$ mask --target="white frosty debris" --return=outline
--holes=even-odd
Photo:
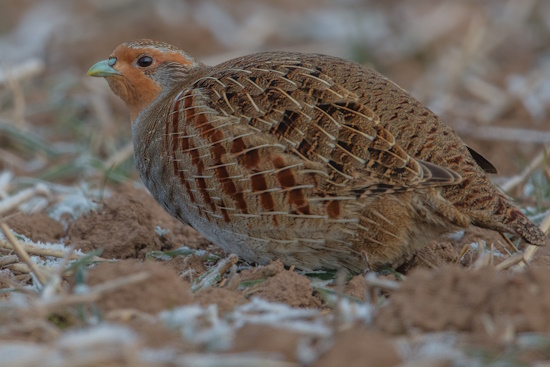
[[[164,363],[168,364],[173,362],[177,358],[179,354],[177,350],[172,348],[157,349],[145,348],[139,352],[139,357],[145,362],[160,364]]]
[[[216,305],[212,304],[205,308],[198,305],[185,306],[177,308],[173,310],[160,312],[159,316],[168,328],[180,330],[183,337],[190,342],[195,344],[204,345],[211,350],[222,350],[231,346],[231,342],[233,338],[233,331],[229,324],[224,320],[219,319]]]
[[[0,360],[3,366],[10,366],[14,365],[19,366],[30,366],[34,362],[41,360],[44,356],[48,354],[48,350],[47,345],[30,344],[19,342],[4,341],[0,345]]]
[[[42,345],[18,342],[4,342],[0,344],[0,360],[2,366],[74,366],[76,361],[89,361],[91,365],[101,365],[106,361],[123,357],[133,353],[137,346],[137,335],[129,328],[118,325],[101,324],[97,326],[85,328],[75,331],[69,331],[63,334],[60,338],[48,345]]]
[[[170,231],[169,229],[165,229],[159,226],[156,226],[155,229],[155,233],[156,231],[157,235],[161,236],[161,237],[166,235],[170,233]]]
[[[348,323],[354,323],[358,321],[366,324],[370,324],[373,319],[375,311],[373,306],[368,303],[359,303],[350,301],[348,298],[342,297],[339,301],[337,305],[337,314],[341,321]]]
[[[447,235],[446,237],[450,238],[449,239],[457,241],[462,239],[464,237],[465,233],[465,231],[464,230],[461,230],[454,232]]]
[[[21,204],[18,208],[21,212],[29,214],[35,213],[39,213],[43,211],[49,206],[50,200],[44,197],[36,196],[27,201],[27,202]]]
[[[236,328],[241,328],[245,323],[269,325],[276,328],[283,328],[312,336],[327,336],[331,334],[331,331],[320,318],[321,314],[317,309],[299,309],[293,308],[285,304],[269,302],[257,297],[253,297],[250,303],[244,305],[239,307],[229,316],[234,320]],[[312,319],[307,322],[306,319]]]
[[[35,242],[23,235],[19,234],[12,230],[11,231],[20,243],[30,245],[36,248],[42,249],[46,249],[54,251],[62,251],[68,254],[69,249],[66,245],[61,242],[56,243],[46,242]],[[46,265],[49,264],[48,261],[55,263],[59,260],[55,258],[47,257],[47,260],[38,260],[39,258],[35,257],[35,262]],[[82,256],[83,254],[79,249],[75,249],[74,254]],[[7,241],[7,240],[3,233],[0,232],[0,240]]]
[[[38,195],[43,196],[50,196],[50,191],[46,185],[41,183],[39,183],[32,187],[28,188],[20,191],[13,195],[7,197],[0,201],[0,214],[5,213],[17,207],[23,203]]]
[[[14,175],[11,171],[1,171],[0,174],[0,199],[2,199],[7,198],[11,180],[13,179]]]
[[[425,334],[418,338],[401,338],[395,345],[398,352],[403,360],[412,362],[417,361],[419,364],[425,361],[435,360],[451,362],[455,362],[451,365],[458,367],[473,367],[482,366],[479,362],[470,358],[457,348],[457,340],[456,336],[448,332]]]
[[[111,191],[106,188],[102,190],[92,190],[87,187],[87,185],[82,185],[78,188],[70,188],[70,191],[63,187],[59,188],[59,190],[64,189],[60,196],[60,201],[50,210],[49,215],[60,222],[63,222],[64,217],[68,215],[73,220],[82,215],[98,208],[97,201],[111,196]]]
[[[249,353],[227,354],[219,355],[209,354],[187,354],[179,358],[177,362],[177,366],[188,367],[217,367],[221,366],[226,367],[255,367],[259,366],[266,367],[295,367],[297,364],[280,360],[271,354],[258,352],[256,353]]]

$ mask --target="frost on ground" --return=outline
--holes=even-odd
[[[15,366],[49,365],[70,366],[83,361],[89,366],[116,361],[121,365],[192,366],[270,366],[329,365],[345,360],[347,364],[399,365],[403,361],[423,363],[444,363],[452,361],[457,366],[482,365],[484,353],[507,353],[505,357],[520,361],[549,346],[550,318],[550,289],[547,282],[550,270],[540,262],[549,257],[544,251],[531,268],[523,272],[497,272],[492,266],[510,257],[491,249],[492,237],[468,244],[475,259],[467,265],[456,264],[429,270],[422,261],[410,266],[404,281],[397,282],[404,277],[396,273],[359,275],[347,280],[344,274],[321,272],[305,273],[286,268],[278,261],[262,267],[252,267],[239,261],[234,255],[214,254],[217,250],[206,242],[190,237],[182,244],[172,233],[193,233],[182,224],[170,222],[168,214],[158,210],[154,216],[147,212],[155,202],[144,192],[134,188],[107,198],[92,211],[68,222],[65,230],[56,243],[33,242],[31,225],[19,226],[23,233],[10,232],[30,255],[30,261],[38,266],[40,277],[29,271],[28,264],[17,262],[2,266],[0,302],[0,360]],[[159,247],[149,247],[129,259],[126,249],[118,249],[116,234],[109,238],[104,219],[114,228],[130,226],[129,231],[144,233],[159,242]],[[90,250],[111,245],[111,260],[66,245],[84,237],[73,225],[76,221],[81,228],[104,228],[103,240]],[[457,253],[471,234],[467,232],[452,239],[450,244],[431,247],[431,259],[446,259],[451,248]],[[35,223],[52,220],[35,214],[19,214]],[[127,236],[125,246],[135,247],[143,238]],[[159,232],[159,222],[170,229]],[[8,256],[6,245],[0,260]],[[10,242],[2,235],[0,244]],[[482,353],[471,353],[477,347]]]
[[[279,260],[258,268],[227,254],[164,212],[143,188],[133,166],[129,115],[104,81],[84,77],[88,66],[106,57],[118,43],[145,36],[173,43],[209,65],[256,51],[282,50],[324,53],[360,62],[379,71],[410,92],[456,130],[465,142],[493,163],[501,174],[491,177],[537,223],[548,228],[550,201],[549,135],[550,97],[548,50],[550,46],[550,2],[543,0],[521,1],[354,1],[174,1],[84,0],[65,6],[53,1],[26,0],[1,3],[0,16],[0,222],[7,224],[22,250],[15,253],[9,239],[0,230],[0,366],[348,366],[542,366],[550,359],[549,247],[539,249],[529,267],[522,264],[524,246],[493,232],[472,227],[429,245],[407,264],[366,276],[287,270]]]

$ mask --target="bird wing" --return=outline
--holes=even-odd
[[[380,124],[379,117],[367,106],[361,103],[357,95],[338,84],[319,67],[291,55],[262,61],[255,60],[229,68],[218,68],[195,82],[192,88],[204,91],[208,106],[227,118],[237,118],[239,123],[245,125],[259,136],[269,135],[285,146],[285,151],[308,161],[317,163],[325,167],[329,182],[336,188],[347,187],[357,193],[364,194],[401,191],[419,187],[454,185],[461,181],[460,176],[452,170],[411,157],[397,144],[393,135]]]

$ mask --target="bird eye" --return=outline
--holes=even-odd
[[[137,61],[137,65],[141,67],[148,67],[153,63],[153,59],[151,57],[147,56],[141,56]]]

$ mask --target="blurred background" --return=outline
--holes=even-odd
[[[204,62],[214,64],[240,55],[267,50],[291,50],[335,55],[365,64],[389,77],[438,114],[459,133],[466,142],[496,165],[501,174],[494,181],[504,184],[527,167],[534,159],[545,160],[544,148],[550,141],[550,1],[542,0],[414,0],[338,0],[224,0],[78,0],[0,0],[0,172],[12,172],[22,185],[41,180],[66,184],[83,183],[99,186],[137,178],[133,165],[129,116],[124,106],[109,90],[104,80],[86,77],[86,71],[94,63],[107,57],[119,43],[140,38],[150,38],[174,44]],[[522,185],[505,186],[509,193],[536,207],[548,207],[550,172],[538,167]]]

